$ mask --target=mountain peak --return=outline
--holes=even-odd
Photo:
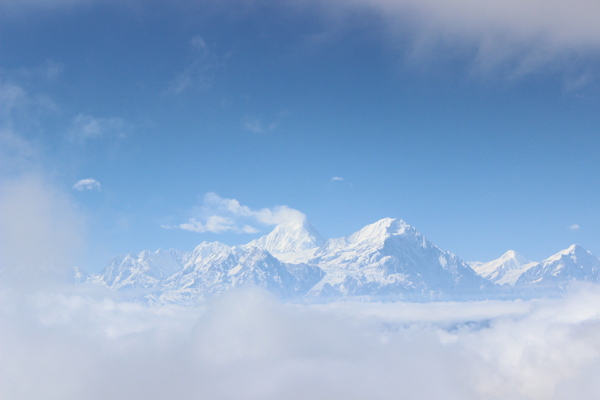
[[[472,263],[471,266],[479,275],[493,282],[501,285],[507,283],[513,286],[520,276],[522,274],[528,269],[533,267],[536,263],[532,262],[513,250],[507,250],[500,258],[484,263]]]
[[[367,226],[350,236],[352,241],[360,241],[378,238],[384,238],[392,234],[399,234],[403,233],[409,229],[411,229],[411,226],[407,224],[401,219],[383,218]]]
[[[548,260],[553,261],[561,259],[563,257],[575,257],[578,255],[586,255],[591,253],[579,245],[577,244],[573,244],[567,248],[558,252],[547,259]]]
[[[505,261],[503,262],[513,259],[511,260],[516,260],[516,262],[522,265],[530,263],[531,261],[527,259],[520,254],[513,250],[509,250],[503,254],[498,260]]]
[[[272,232],[247,244],[246,246],[252,246],[261,248],[273,253],[284,253],[297,252],[319,247],[325,242],[318,232],[306,218],[302,220],[293,220],[276,226]]]
[[[543,282],[546,284],[553,284],[560,288],[561,286],[573,280],[580,280],[597,282],[600,278],[600,260],[590,252],[578,245],[574,244],[541,262],[529,271],[525,273],[519,279],[517,284],[524,286]]]

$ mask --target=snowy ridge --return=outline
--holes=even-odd
[[[567,284],[573,281],[585,281],[596,282],[600,281],[600,260],[590,252],[577,245],[573,245],[568,248],[559,252],[536,265],[525,272],[520,276],[515,285],[519,287],[530,287],[534,285],[560,290],[564,289]]]
[[[181,271],[168,278],[164,283],[164,287],[158,298],[163,302],[183,304],[195,304],[204,300],[209,296],[217,294],[234,287],[253,286],[263,287],[281,298],[292,298],[304,294],[302,290],[307,290],[298,277],[305,281],[313,283],[321,278],[323,271],[303,265],[297,265],[290,271],[285,264],[276,259],[267,251],[254,246],[225,248],[220,251],[190,260]]]
[[[328,240],[315,254],[314,260],[310,260],[326,272],[326,276],[308,293],[312,297],[357,296],[378,299],[398,300],[402,299],[423,301],[428,300],[455,299],[466,296],[482,294],[482,288],[491,287],[489,283],[475,274],[463,261],[451,253],[443,251],[431,243],[413,227],[398,219],[385,218],[346,237]]]
[[[513,250],[509,250],[498,259],[485,263],[469,263],[470,266],[481,276],[499,285],[508,284],[513,286],[522,273],[537,264],[536,262],[532,262]]]
[[[94,281],[117,290],[120,289],[146,289],[153,288],[161,284],[162,281],[182,269],[183,264],[188,259],[188,254],[172,249],[165,251],[160,249],[155,252],[143,251],[138,254],[130,254],[113,257],[100,275],[89,276],[88,281]]]
[[[487,263],[466,263],[457,256],[434,245],[413,227],[399,219],[384,218],[348,236],[324,240],[312,225],[305,220],[278,226],[270,233],[245,245],[232,247],[218,242],[203,242],[190,252],[181,252],[176,250],[145,252],[114,257],[101,273],[87,277],[86,282],[101,285],[113,290],[134,292],[141,291],[142,301],[191,305],[201,303],[209,297],[235,287],[258,286],[265,288],[281,299],[303,299],[313,301],[329,301],[344,298],[384,301],[408,300],[417,301],[461,300],[516,297],[534,292],[543,296],[543,291],[536,292],[529,288],[563,288],[573,280],[600,281],[600,260],[579,246],[574,245],[539,263],[533,263],[511,250],[498,259]]]

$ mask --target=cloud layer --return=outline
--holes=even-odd
[[[110,118],[96,117],[89,115],[80,113],[72,120],[71,127],[68,136],[71,141],[78,142],[83,142],[89,139],[95,138],[111,134],[122,135],[125,129],[125,122],[119,118]]]
[[[600,287],[584,286],[563,299],[521,302],[411,304],[363,304],[343,303],[315,306],[281,305],[263,291],[249,289],[230,292],[199,309],[168,306],[149,308],[125,302],[118,302],[94,292],[36,292],[23,296],[7,290],[0,291],[0,348],[6,368],[0,368],[0,397],[7,399],[163,399],[169,397],[185,399],[209,398],[214,399],[424,399],[436,398],[470,400],[481,399],[593,399],[600,388],[596,378],[600,368]]]

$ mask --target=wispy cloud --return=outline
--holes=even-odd
[[[52,59],[47,59],[39,65],[30,67],[21,67],[17,69],[5,71],[5,74],[21,81],[36,82],[42,82],[46,83],[55,81],[59,79],[65,70],[65,66],[61,63]]]
[[[250,116],[246,116],[243,120],[243,125],[244,129],[254,133],[259,134],[276,130],[279,124],[280,123],[275,121],[267,123],[264,123],[262,119],[260,118]]]
[[[238,226],[233,219],[219,216],[217,215],[212,215],[207,217],[205,223],[201,222],[192,217],[187,223],[180,224],[178,227],[184,230],[200,233],[210,232],[215,233],[233,232],[236,233],[257,233],[256,229],[248,225]]]
[[[354,15],[353,11],[361,10],[367,15],[377,15],[387,33],[385,40],[389,43],[397,42],[404,49],[407,61],[421,63],[425,61],[455,54],[458,58],[470,54],[472,71],[479,74],[500,73],[513,77],[550,70],[561,70],[566,74],[578,69],[572,67],[587,56],[595,57],[600,54],[600,26],[596,17],[600,14],[600,3],[587,0],[576,0],[567,2],[538,0],[501,0],[479,1],[451,0],[348,0],[325,1],[318,0],[326,14],[332,19],[332,25],[339,25],[339,21],[347,15]],[[580,68],[575,75],[590,77],[584,63],[579,63]]]
[[[331,181],[337,182],[342,181],[344,181],[344,178],[343,177],[335,176],[331,178]]]
[[[580,225],[578,224],[573,224],[568,227],[568,230],[572,231],[576,232],[574,231],[579,231],[580,227]]]
[[[43,94],[37,93],[30,93],[22,86],[14,82],[2,80],[0,75],[0,127],[15,129],[30,129],[30,127],[37,125],[39,119],[44,116],[58,112],[58,107],[54,101],[49,97]]]
[[[27,172],[39,162],[41,153],[39,145],[32,141],[25,139],[26,135],[36,134],[43,131],[41,121],[46,117],[57,113],[58,107],[50,97],[37,93],[31,93],[18,83],[4,80],[0,77],[0,176],[6,173],[20,173]]]
[[[177,228],[194,232],[202,233],[206,232],[217,233],[231,232],[232,233],[253,233],[258,232],[258,228],[254,225],[275,225],[296,222],[301,222],[305,220],[306,216],[299,211],[285,206],[278,206],[271,208],[265,208],[254,210],[247,206],[241,204],[238,200],[234,199],[223,198],[215,193],[210,192],[204,196],[202,204],[194,208],[192,212],[192,216],[187,222],[174,226],[170,226],[170,228]]]
[[[101,189],[101,185],[99,182],[92,178],[86,178],[88,179],[84,179],[80,180],[73,185],[73,189],[80,191],[89,190],[96,190],[100,191]]]
[[[112,118],[96,117],[80,113],[72,121],[70,130],[68,134],[69,139],[74,142],[83,142],[90,139],[108,135],[123,135],[126,129],[125,121],[120,118],[110,117]]]
[[[25,140],[12,130],[8,128],[4,128],[0,127],[0,169],[5,173],[19,173],[30,168],[39,161],[39,150],[32,144]]]
[[[217,67],[222,64],[222,59],[213,52],[203,37],[197,35],[192,38],[189,43],[191,55],[191,60],[188,65],[173,78],[169,83],[166,92],[168,94],[177,95],[193,87],[197,87],[201,89],[206,89],[210,87],[213,79],[212,74]]]

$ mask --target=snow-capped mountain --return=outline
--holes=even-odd
[[[570,283],[574,281],[600,282],[600,260],[590,252],[577,245],[573,245],[568,248],[559,252],[524,272],[515,283],[515,287],[526,288],[530,288],[534,286],[538,288],[551,290],[553,289],[562,290]]]
[[[119,255],[112,258],[109,263],[100,274],[89,277],[87,281],[94,281],[116,290],[123,289],[149,289],[157,287],[166,279],[181,270],[190,254],[172,249],[165,251],[160,249],[155,252],[151,252],[146,250],[136,254]]]
[[[386,301],[403,300],[416,301],[481,299],[504,297],[531,297],[529,293],[544,294],[544,288],[561,289],[574,280],[600,281],[600,260],[579,246],[573,246],[539,263],[532,263],[511,250],[498,259],[487,263],[466,263],[457,256],[434,245],[413,227],[398,219],[385,218],[367,226],[351,235],[340,238],[324,240],[307,220],[278,226],[272,232],[245,245],[232,247],[218,242],[203,242],[190,252],[172,250],[151,252],[147,251],[114,257],[102,272],[88,277],[86,282],[101,285],[112,290],[125,291],[145,301],[184,304],[196,304],[211,296],[235,287],[258,286],[265,288],[282,299],[301,299],[323,301],[351,298]]]
[[[315,252],[313,259],[308,262],[319,266],[326,273],[323,279],[310,290],[309,295],[317,297],[359,296],[377,299],[395,299],[426,300],[455,299],[482,295],[482,289],[493,289],[491,284],[477,275],[469,266],[454,254],[442,250],[430,242],[413,227],[398,219],[386,218],[368,226],[349,236],[329,240]]]
[[[507,284],[513,286],[522,273],[523,273],[532,267],[538,264],[527,259],[513,250],[509,250],[498,259],[486,263],[476,262],[468,263],[475,271],[476,273],[492,282],[500,285]]]
[[[182,270],[165,280],[159,299],[164,302],[183,304],[195,304],[202,301],[212,295],[218,294],[231,288],[249,286],[259,286],[265,288],[278,297],[288,299],[304,295],[323,276],[323,272],[317,267],[304,264],[288,266],[275,258],[267,251],[254,246],[240,247],[228,247],[222,244],[218,251],[191,258]]]
[[[425,300],[458,299],[474,296],[481,297],[494,286],[479,276],[458,257],[435,246],[412,227],[401,220],[386,218],[368,226],[349,236],[325,241],[308,221],[279,225],[270,233],[243,246],[231,247],[221,243],[202,243],[189,253],[172,250],[114,257],[102,273],[87,279],[115,290],[146,289],[144,295],[163,302],[193,304],[230,288],[251,285],[263,287],[282,298],[307,297],[317,299],[334,299],[342,297],[356,297],[387,300],[407,299],[420,301]]]
[[[285,262],[299,262],[299,259],[310,257],[311,251],[322,246],[326,242],[315,228],[305,219],[301,221],[296,220],[283,224],[277,225],[273,231],[266,235],[249,243],[244,247],[258,247],[268,251],[279,259]]]

